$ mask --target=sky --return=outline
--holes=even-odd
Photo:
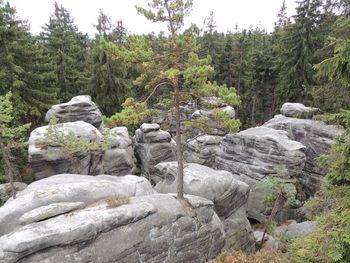
[[[250,25],[258,26],[265,29],[270,33],[273,29],[274,23],[277,19],[276,16],[284,0],[194,0],[193,12],[186,19],[186,25],[188,26],[193,22],[202,29],[205,18],[209,17],[210,12],[213,11],[218,31],[221,32],[233,31],[237,23],[239,30],[248,29]],[[63,5],[69,11],[80,31],[93,36],[96,30],[93,26],[97,21],[99,9],[102,9],[112,20],[116,24],[117,20],[122,20],[125,28],[131,33],[140,34],[153,32],[157,33],[161,30],[165,30],[165,26],[158,26],[150,22],[136,12],[135,6],[147,7],[147,0],[56,0],[59,5]],[[22,20],[28,20],[33,34],[37,34],[42,31],[41,27],[48,23],[50,15],[53,13],[55,0],[8,0],[11,6],[16,7],[18,18]],[[295,14],[295,9],[296,5],[295,0],[286,0],[287,14],[291,15]]]

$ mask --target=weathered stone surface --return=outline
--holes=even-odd
[[[295,177],[301,173],[305,162],[305,146],[298,142],[290,140],[287,132],[264,127],[256,127],[234,134],[229,134],[225,136],[221,143],[220,149],[216,158],[216,167],[233,173],[236,177],[236,179],[245,182],[250,186],[251,190],[248,203],[248,216],[262,222],[265,219],[264,212],[267,206],[263,203],[264,197],[269,190],[259,182],[266,179],[268,175],[276,174],[280,171],[286,171],[285,176]]]
[[[107,175],[92,176],[73,174],[60,174],[37,181],[31,184],[24,190],[19,192],[16,199],[10,198],[4,206],[0,207],[0,236],[12,231],[21,224],[19,218],[25,214],[35,209],[55,203],[68,202],[82,202],[87,205],[109,196],[117,196],[126,197],[153,194],[155,192],[148,181],[144,178],[131,175],[118,177]]]
[[[11,184],[9,183],[5,183],[7,184],[0,184],[0,206],[2,206],[12,195],[13,194]],[[14,182],[14,187],[16,192],[24,190],[27,186],[27,184],[19,182]]]
[[[322,155],[329,153],[332,144],[334,143],[333,138],[342,134],[343,130],[338,127],[326,124],[320,121],[305,119],[289,118],[282,115],[276,115],[275,117],[267,122],[262,126],[266,127],[286,131],[290,139],[297,141],[306,146],[306,162],[302,172],[298,178],[304,187],[304,191],[307,196],[310,196],[320,189],[320,186],[323,181],[323,177],[326,172],[317,164],[316,158]]]
[[[48,141],[45,137],[48,127],[47,125],[36,129],[31,132],[29,140],[29,161],[37,179],[44,178],[55,174],[66,173],[93,174],[94,172],[91,168],[92,155],[87,151],[85,151],[69,155],[66,155],[61,152],[59,147]],[[81,121],[76,121],[78,122],[65,123],[58,127],[57,130],[66,134],[70,133],[70,132],[75,134],[77,138],[82,138],[90,142],[98,142],[102,136],[102,135],[95,127],[88,123]]]
[[[191,163],[196,163],[207,166],[212,167],[214,164],[216,155],[219,149],[220,143],[223,138],[222,136],[204,135],[191,140],[187,143],[185,147],[186,147],[183,155],[186,162]]]
[[[135,151],[136,151],[139,161],[141,165],[141,173],[148,178],[153,173],[154,167],[157,164],[164,161],[171,161],[175,160],[175,153],[173,145],[171,141],[171,136],[168,132],[160,130],[160,126],[157,124],[143,124],[140,129],[136,130],[134,138]]]
[[[254,236],[256,243],[260,245],[261,243],[262,238],[264,237],[263,245],[262,249],[265,250],[280,250],[282,247],[280,243],[272,236],[266,233],[264,236],[264,232],[258,231],[254,231]]]
[[[75,202],[71,203],[67,202],[63,202],[59,203],[53,203],[49,205],[36,208],[24,214],[19,218],[19,222],[23,225],[29,224],[34,222],[38,222],[58,215],[64,214],[71,211],[85,207],[85,204],[82,202]]]
[[[56,117],[60,123],[80,121],[84,121],[91,124],[97,128],[100,128],[102,121],[102,115],[100,111],[94,102],[92,102],[91,97],[87,95],[77,96],[72,98],[69,102],[55,105],[54,104],[51,108],[46,114],[45,120],[48,122],[54,117]]]
[[[223,221],[224,227],[226,234],[226,243],[225,248],[228,250],[243,250],[249,252],[254,252],[254,241],[252,234],[251,227],[246,216],[246,204],[248,199],[249,191],[248,185],[235,179],[233,175],[226,171],[214,170],[205,166],[193,163],[187,163],[184,167],[184,193],[204,197],[213,202],[215,211]],[[164,162],[155,166],[155,170],[152,176],[153,181],[158,183],[154,187],[158,192],[165,193],[176,193],[177,188],[177,162]]]
[[[0,260],[8,263],[17,262],[45,262],[49,263],[60,262],[64,263],[75,262],[197,262],[203,262],[218,255],[224,244],[224,234],[222,224],[213,210],[213,204],[207,200],[199,197],[185,196],[190,204],[193,217],[173,196],[162,194],[156,194],[147,196],[130,198],[130,203],[116,207],[108,207],[104,202],[100,202],[81,210],[76,211],[68,215],[62,215],[40,222],[22,227],[0,238]]]
[[[102,165],[103,167],[101,173],[120,176],[125,175],[138,173],[137,165],[137,161],[134,153],[134,149],[126,127],[117,127],[110,130],[109,132],[111,140],[111,149],[104,151],[102,158]]]
[[[29,161],[37,179],[45,178],[52,175],[64,173],[69,173],[88,174],[92,175],[101,174],[121,175],[134,174],[137,170],[136,159],[134,155],[134,149],[126,127],[118,127],[110,130],[108,134],[111,146],[111,149],[105,151],[96,152],[84,151],[72,154],[63,154],[60,147],[48,141],[45,136],[48,126],[38,128],[31,132],[29,140]],[[88,123],[81,121],[60,124],[57,130],[66,134],[72,132],[78,138],[82,138],[89,142],[99,143],[103,135],[95,127]]]
[[[234,108],[228,105],[221,99],[217,97],[206,97],[201,99],[195,103],[190,103],[186,105],[180,107],[181,130],[184,131],[186,121],[195,120],[202,117],[206,117],[209,118],[208,125],[213,126],[208,134],[215,135],[220,135],[222,136],[227,134],[227,132],[224,128],[214,127],[217,125],[211,125],[215,117],[213,110],[215,108],[219,109],[230,115],[234,120],[235,116],[235,112]],[[161,103],[154,105],[155,112],[152,118],[152,122],[160,124],[163,129],[169,132],[174,136],[176,131],[175,119],[176,121],[174,109],[167,107]],[[194,129],[191,133],[191,137],[198,135],[200,131]]]
[[[309,235],[313,233],[317,230],[317,223],[314,221],[304,221],[306,222],[298,223],[292,223],[288,225],[284,225],[282,226],[276,227],[274,231],[276,235],[285,234],[291,238],[302,237]]]
[[[321,110],[319,108],[309,107],[308,107],[300,103],[288,103],[288,102],[283,104],[280,110],[281,114],[287,117],[292,117],[296,115],[297,114],[304,113],[317,112]]]

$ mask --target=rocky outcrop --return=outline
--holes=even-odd
[[[91,124],[95,127],[99,129],[102,123],[102,115],[100,111],[94,102],[92,102],[91,97],[87,95],[77,96],[72,98],[69,102],[55,105],[54,104],[51,108],[46,114],[45,120],[48,122],[54,117],[56,117],[59,123],[73,122],[78,121],[84,121]]]
[[[10,198],[6,204],[0,208],[0,236],[9,233],[22,224],[37,221],[41,221],[66,212],[73,209],[75,205],[81,207],[81,203],[88,205],[107,197],[126,197],[146,195],[155,193],[148,181],[144,178],[131,175],[118,177],[106,175],[92,176],[73,174],[60,174],[37,181],[31,184],[24,190],[19,192],[16,199]],[[54,210],[52,206],[58,207],[62,208]]]
[[[266,207],[263,201],[266,194],[271,190],[259,183],[264,180],[270,175],[274,175],[279,174],[290,177],[297,177],[302,171],[305,161],[305,146],[298,142],[290,140],[287,132],[264,127],[256,127],[234,134],[229,134],[225,136],[221,143],[220,149],[216,158],[216,168],[228,171],[234,174],[237,180],[241,180],[249,185],[251,189],[248,204],[248,216],[262,222],[265,218],[264,214]]]
[[[320,108],[308,107],[300,103],[284,103],[281,108],[280,110],[281,114],[287,117],[292,117],[298,114],[307,113],[316,113],[320,111]]]
[[[214,170],[205,166],[193,163],[186,163],[184,167],[184,193],[203,197],[214,202],[214,208],[216,212],[222,220],[226,234],[226,241],[225,250],[243,250],[247,252],[254,252],[254,241],[251,228],[246,216],[246,205],[249,194],[249,189],[248,185],[240,181],[236,180],[232,174],[226,171]],[[161,193],[176,193],[177,189],[177,162],[164,162],[155,166],[155,170],[152,176],[153,181],[156,182],[155,190]]]
[[[286,225],[279,226],[275,228],[274,232],[278,235],[284,234],[291,238],[303,237],[309,235],[313,233],[317,230],[317,223],[314,221],[304,221],[306,222],[298,223],[294,222],[290,224]]]
[[[13,195],[13,191],[12,187],[10,183],[6,183],[4,184],[0,184],[0,206],[1,206]],[[14,182],[14,189],[16,192],[16,193],[23,190],[27,187],[27,184],[20,182]]]
[[[47,138],[48,126],[44,126],[36,129],[31,132],[29,140],[29,161],[37,179],[44,178],[53,175],[63,173],[73,173],[94,175],[103,173],[115,175],[121,175],[132,174],[136,172],[136,160],[133,149],[132,142],[125,127],[118,127],[109,131],[105,138],[105,142],[110,144],[111,149],[104,151],[94,151],[84,150],[73,153],[67,152],[63,149],[64,145],[57,145],[57,143]],[[78,139],[83,139],[87,142],[99,144],[103,136],[100,131],[90,124],[82,121],[71,122],[55,125],[57,134],[72,134]]]
[[[167,161],[171,161],[175,160],[175,153],[170,133],[165,131],[161,130],[159,124],[149,124],[145,123],[141,125],[140,129],[136,130],[135,135],[133,139],[137,156],[141,166],[141,173],[148,178],[152,175],[155,165],[161,162]]]
[[[224,136],[203,135],[190,140],[186,145],[184,153],[184,159],[189,163],[196,163],[208,166],[212,168],[215,162],[215,158],[220,146],[220,142],[221,142]]]
[[[305,145],[306,161],[302,171],[298,178],[304,187],[303,191],[306,195],[307,198],[319,190],[324,176],[326,172],[318,164],[316,158],[329,153],[332,144],[334,143],[333,138],[342,134],[343,130],[338,127],[326,124],[320,121],[305,119],[290,118],[282,115],[276,115],[275,117],[264,124],[263,127],[272,128],[278,130],[283,130],[287,132],[290,139],[297,141]]]
[[[181,205],[173,196],[164,194],[154,194],[140,197],[130,197],[127,203],[111,206],[104,200],[92,203],[87,207],[18,228],[0,238],[0,262],[29,262],[60,262],[65,263],[76,262],[203,262],[218,255],[224,245],[224,233],[222,224],[213,209],[213,203],[203,198],[192,196],[185,196],[188,202],[187,206]],[[128,185],[110,186],[108,190],[114,187],[114,191],[127,191]],[[96,187],[89,192],[87,188],[86,196],[94,196]],[[111,177],[114,180],[119,177]],[[101,194],[105,188],[101,188]]]
[[[206,131],[211,135],[218,135],[222,136],[227,134],[227,131],[225,129],[218,127],[213,122],[215,118],[213,111],[214,108],[219,109],[228,114],[233,120],[235,117],[235,110],[232,106],[228,105],[221,99],[217,97],[207,97],[199,99],[197,102],[192,102],[180,107],[181,128],[184,133],[185,129],[185,125],[186,121],[195,120],[203,117],[208,118],[208,126],[210,126],[210,130]],[[167,131],[174,135],[176,131],[175,119],[175,112],[173,108],[170,108],[162,104],[154,105],[155,112],[152,117],[152,123],[157,123],[161,125],[162,129]],[[201,132],[195,129],[191,131],[191,136],[193,137],[199,134]]]

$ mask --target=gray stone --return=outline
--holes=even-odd
[[[151,131],[156,131],[160,130],[160,128],[159,124],[155,123],[149,124],[151,123],[143,123],[140,128],[142,132],[147,133]]]
[[[150,175],[153,173],[154,167],[157,164],[164,161],[171,161],[175,160],[175,153],[171,138],[171,136],[168,132],[161,130],[148,129],[144,128],[143,130],[147,130],[149,131],[144,133],[141,128],[136,130],[134,138],[135,151],[136,151],[139,161],[141,165],[141,173],[148,178],[150,178]],[[144,127],[151,127],[151,123],[147,125],[143,124]]]
[[[254,252],[254,240],[252,236],[252,231],[246,215],[246,205],[249,193],[249,188],[247,184],[234,179],[233,175],[226,171],[214,170],[205,166],[193,163],[187,163],[184,167],[184,193],[203,197],[209,200],[213,201],[215,210],[218,215],[222,219],[226,235],[226,241],[225,250],[242,250],[248,252]],[[176,193],[177,189],[177,162],[164,162],[155,166],[155,170],[152,176],[153,181],[157,183],[154,189],[162,193]]]
[[[55,145],[47,140],[45,136],[48,126],[38,128],[31,132],[29,140],[29,161],[37,179],[44,178],[53,175],[63,173],[73,173],[94,175],[102,173],[121,176],[129,174],[133,174],[138,171],[136,158],[135,158],[133,146],[126,127],[117,127],[110,130],[105,130],[104,133],[107,133],[107,140],[110,144],[111,148],[105,151],[88,151],[88,150],[70,154],[68,153],[63,153],[61,146]],[[78,138],[82,138],[89,142],[98,144],[101,140],[103,136],[100,131],[90,124],[82,121],[60,124],[56,126],[58,131],[65,134],[72,133]]]
[[[215,158],[219,149],[220,143],[223,138],[222,136],[204,135],[198,137],[194,139],[190,139],[190,141],[186,144],[184,153],[183,155],[186,162],[191,163],[196,163],[207,166],[212,167],[215,162]]]
[[[75,202],[71,203],[67,202],[62,202],[60,203],[53,203],[49,205],[36,208],[24,214],[19,218],[19,222],[23,225],[29,224],[34,222],[38,222],[58,215],[64,214],[71,211],[78,209],[84,208],[85,204],[82,202]]]
[[[307,107],[304,105],[300,103],[290,103],[288,102],[283,104],[280,110],[281,114],[287,117],[292,117],[296,115],[296,114],[305,113],[315,113],[320,111],[320,109],[318,108],[311,107]]]
[[[97,128],[100,128],[102,121],[102,115],[100,111],[94,102],[92,102],[91,97],[87,95],[77,96],[72,98],[69,102],[55,105],[54,104],[51,108],[46,114],[45,121],[50,121],[54,117],[56,117],[60,123],[80,121],[84,121],[91,124]]]
[[[66,173],[92,174],[95,172],[91,170],[92,155],[89,151],[85,151],[68,155],[63,153],[60,147],[51,142],[46,139],[45,135],[49,126],[44,126],[35,129],[31,132],[29,140],[29,162],[37,179],[44,178],[55,174]],[[65,134],[72,133],[78,138],[82,138],[89,142],[98,142],[102,137],[102,135],[95,127],[88,123],[81,121],[66,123],[57,125],[57,131]]]
[[[334,142],[333,138],[340,135],[344,132],[341,128],[326,124],[320,121],[305,119],[289,118],[282,115],[276,115],[275,117],[267,122],[262,126],[266,127],[286,131],[290,139],[302,143],[306,148],[306,161],[302,171],[299,175],[298,179],[304,187],[303,191],[307,197],[311,196],[320,189],[320,185],[324,182],[323,178],[326,173],[327,172],[318,165],[316,158],[329,153],[331,147]]]
[[[281,250],[282,248],[281,244],[272,236],[266,233],[264,236],[264,232],[258,231],[254,231],[254,236],[256,243],[260,246],[262,238],[264,237],[263,245],[262,250],[273,250],[278,251],[276,250]]]
[[[109,196],[117,196],[126,197],[153,194],[155,192],[148,181],[144,178],[131,175],[118,177],[106,175],[92,176],[73,174],[60,174],[36,181],[31,184],[24,190],[19,192],[16,199],[10,198],[4,206],[0,207],[0,236],[12,231],[20,225],[19,218],[25,214],[37,208],[50,205],[54,203],[69,202],[82,202],[87,205]]]
[[[108,207],[105,202],[99,202],[84,209],[79,210],[67,215],[57,216],[44,221],[24,226],[0,238],[0,261],[9,263],[16,262],[29,263],[44,262],[49,263],[60,262],[64,263],[77,262],[155,262],[180,262],[203,262],[217,256],[224,245],[224,233],[222,224],[213,210],[213,204],[207,200],[198,197],[186,196],[189,204],[187,209],[170,195],[156,194],[142,197],[131,197],[129,203],[115,207]]]
[[[317,223],[314,221],[304,221],[306,222],[298,223],[292,223],[287,225],[283,225],[275,228],[274,232],[278,235],[284,234],[291,238],[302,237],[309,235],[313,233],[317,230]]]
[[[295,177],[301,173],[305,162],[305,146],[298,142],[290,140],[287,132],[264,127],[256,127],[234,134],[229,134],[225,136],[221,143],[216,159],[216,168],[228,171],[234,174],[237,180],[241,180],[249,185],[251,189],[248,204],[248,216],[259,221],[264,221],[265,217],[264,213],[266,206],[263,201],[266,194],[269,190],[259,182],[264,180],[270,175],[276,175],[281,171],[285,171],[284,175],[290,177]]]
[[[2,206],[13,194],[12,188],[10,183],[6,183],[4,184],[0,184],[0,206]],[[23,190],[27,187],[27,184],[20,182],[14,182],[14,186],[16,193]]]

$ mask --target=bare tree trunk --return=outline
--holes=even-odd
[[[183,186],[184,177],[183,164],[182,141],[181,143],[181,123],[180,112],[179,89],[178,85],[175,85],[175,101],[176,121],[176,140],[177,152],[178,172],[178,176],[177,193],[177,197],[180,201],[184,199]]]

